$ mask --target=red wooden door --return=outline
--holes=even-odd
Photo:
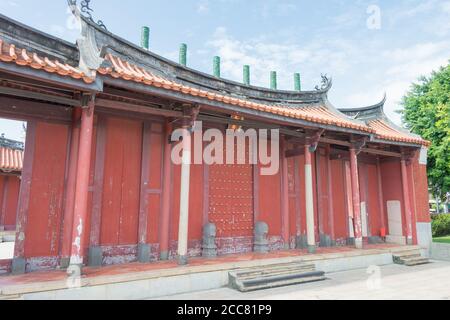
[[[249,164],[238,165],[236,164],[230,165],[225,164],[221,165],[211,165],[209,168],[209,221],[217,225],[217,238],[238,237],[249,237],[253,236],[254,216],[253,187],[253,165]],[[248,164],[248,146],[247,149],[247,162]]]

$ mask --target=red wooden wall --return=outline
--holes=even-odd
[[[331,161],[332,175],[333,208],[334,213],[334,217],[335,237],[338,242],[343,242],[348,236],[348,214],[346,198],[346,189],[345,178],[344,161],[338,160]]]
[[[32,162],[24,165],[32,165],[32,170],[31,181],[26,214],[24,253],[25,257],[53,257],[58,256],[60,242],[61,218],[62,214],[64,183],[68,137],[68,129],[67,125],[41,122],[35,122],[34,134],[33,141],[29,141],[27,135],[27,143],[34,143],[34,150]],[[44,259],[35,263],[46,263]]]
[[[12,175],[0,175],[0,226],[5,227],[5,230],[15,230],[16,228],[17,207],[20,185],[20,177]]]

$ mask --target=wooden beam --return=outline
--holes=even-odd
[[[26,90],[12,88],[6,87],[0,87],[0,94],[18,97],[34,99],[39,100],[47,101],[64,105],[80,107],[82,104],[80,100],[76,100],[68,98],[61,97],[48,94],[39,93]]]
[[[117,101],[109,100],[100,98],[95,100],[96,106],[98,106],[117,110],[133,112],[148,114],[155,115],[170,117],[180,117],[184,114],[178,111],[161,109],[154,108],[150,106],[146,106],[129,103]]]
[[[360,151],[362,152],[376,155],[380,155],[384,156],[400,158],[402,157],[402,154],[400,153],[376,149],[364,148]]]

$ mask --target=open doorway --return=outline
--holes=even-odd
[[[12,259],[14,254],[14,244],[16,232],[17,220],[17,211],[23,165],[23,160],[25,144],[26,130],[27,126],[26,122],[13,120],[4,119],[0,118],[0,260]]]

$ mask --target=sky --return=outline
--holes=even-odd
[[[412,84],[422,75],[430,75],[432,71],[447,64],[450,58],[450,0],[318,0],[314,1],[298,0],[145,0],[90,0],[94,19],[103,21],[110,31],[139,45],[141,26],[150,26],[150,50],[167,58],[177,61],[179,44],[184,43],[188,44],[188,66],[211,74],[213,56],[218,55],[222,58],[222,77],[242,82],[242,66],[248,63],[251,67],[251,83],[268,88],[270,70],[278,71],[278,89],[293,89],[293,72],[300,72],[302,76],[302,86],[304,90],[311,90],[320,83],[320,74],[327,74],[333,78],[333,87],[329,94],[329,101],[338,108],[369,106],[378,102],[387,94],[386,113],[396,124],[401,124],[401,116],[395,112],[401,109],[400,101]],[[72,42],[76,42],[79,32],[74,26],[65,0],[52,0],[40,1],[38,6],[34,0],[0,0],[0,13],[43,31]],[[23,140],[22,125],[7,123],[0,120],[0,132],[14,139]]]

